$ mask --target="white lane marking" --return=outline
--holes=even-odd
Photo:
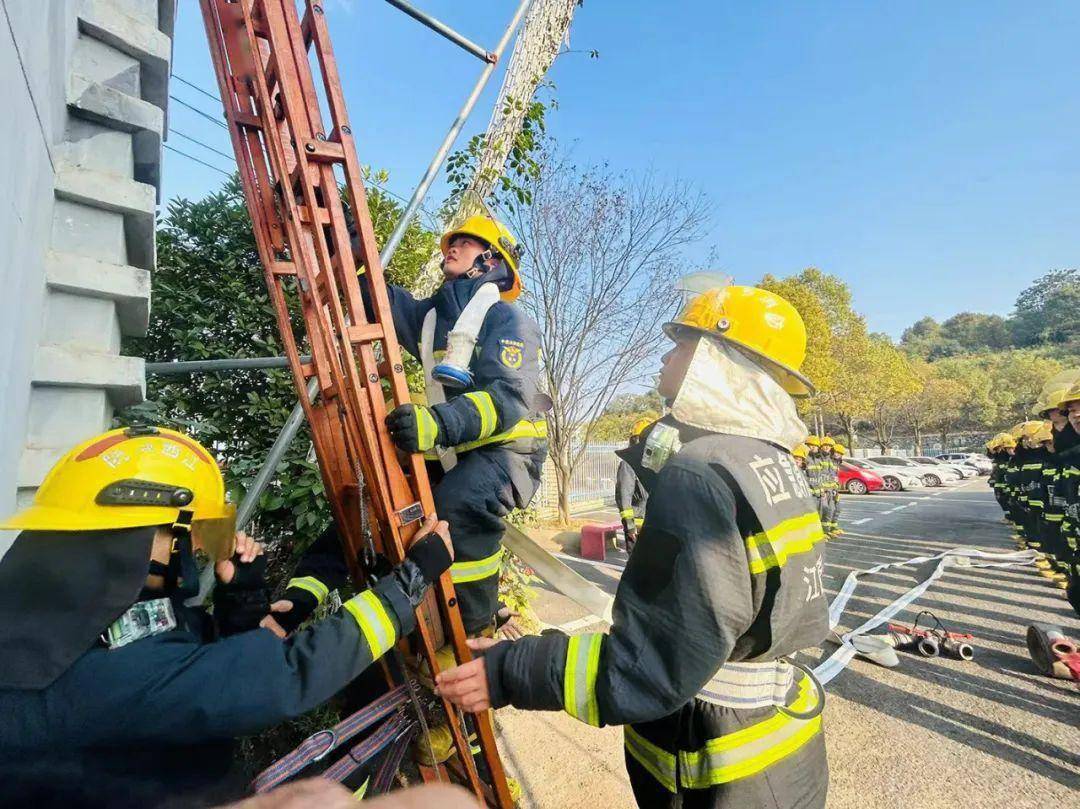
[[[900,510],[902,508],[904,508],[904,506],[900,506],[881,512],[884,514],[890,514]]]
[[[867,518],[856,520],[850,522],[851,525],[860,525],[871,521],[873,520],[872,516]]]
[[[586,616],[560,625],[551,627],[566,633],[572,633],[598,623],[603,622],[591,614]]]

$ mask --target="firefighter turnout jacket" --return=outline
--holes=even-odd
[[[807,481],[787,451],[761,439],[711,433],[681,425],[670,416],[662,421],[678,427],[684,446],[657,474],[641,467],[642,445],[622,451],[649,491],[649,507],[637,545],[617,590],[611,632],[569,636],[555,631],[493,646],[487,653],[487,672],[492,704],[543,710],[562,710],[590,725],[625,725],[626,763],[639,806],[824,807],[828,777],[820,710],[825,696],[812,679],[785,658],[821,642],[828,632],[827,605],[822,584],[824,535]]]

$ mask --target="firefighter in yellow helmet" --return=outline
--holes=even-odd
[[[819,515],[823,514],[823,503],[824,491],[823,487],[824,477],[824,451],[821,438],[816,435],[808,435],[803,442],[808,447],[808,455],[806,469],[811,492],[818,504]]]
[[[820,439],[819,457],[820,479],[820,513],[823,527],[828,537],[832,537],[836,533],[838,526],[835,520],[835,513],[839,487],[838,474],[838,464],[834,456],[835,440],[830,436],[826,435]]]
[[[1016,446],[1016,441],[1011,434],[1003,431],[993,436],[986,444],[987,453],[992,462],[992,467],[988,482],[992,489],[998,503],[1007,515],[1009,498],[1005,476],[1007,465]]]
[[[505,225],[486,214],[477,214],[446,231],[441,238],[443,283],[431,297],[417,299],[405,288],[390,284],[388,292],[396,333],[401,346],[421,362],[425,373],[425,392],[418,402],[396,407],[385,420],[394,443],[403,452],[425,454],[437,513],[450,524],[456,558],[452,573],[465,630],[474,636],[491,626],[499,609],[498,584],[504,527],[502,519],[514,509],[528,507],[539,485],[541,470],[547,455],[547,425],[544,416],[552,401],[539,390],[540,328],[516,302],[522,291],[520,268],[522,246]],[[366,284],[360,283],[366,300],[370,300]]]
[[[73,806],[213,805],[246,793],[248,780],[232,762],[235,739],[296,717],[329,699],[414,628],[414,608],[453,559],[445,524],[430,523],[402,565],[344,604],[343,610],[284,641],[259,623],[267,614],[258,546],[245,536],[237,542],[234,507],[227,501],[222,473],[212,453],[186,435],[168,429],[132,428],[108,431],[73,448],[49,472],[30,506],[4,521],[0,528],[21,532],[0,563],[0,765],[5,797],[22,806],[44,790],[56,804],[67,794]],[[214,593],[214,613],[189,605],[199,586],[201,562],[213,566],[220,583]]]
[[[1078,436],[1069,422],[1064,403],[1070,389],[1080,376],[1080,369],[1072,368],[1055,375],[1046,381],[1032,410],[1033,415],[1047,420],[1045,424],[1050,439],[1044,445],[1045,449],[1037,498],[1043,502],[1037,521],[1038,539],[1051,567],[1048,573],[1063,590],[1067,586],[1070,552],[1062,529],[1066,518],[1065,478],[1070,477]]]
[[[473,649],[486,649],[484,657],[439,675],[440,692],[469,711],[510,704],[528,710],[562,710],[590,725],[624,725],[627,770],[639,807],[824,807],[828,777],[820,712],[825,696],[809,674],[787,661],[796,651],[819,644],[828,632],[827,606],[821,582],[823,533],[808,485],[790,454],[807,433],[791,397],[813,390],[800,370],[806,347],[805,327],[797,311],[779,295],[754,287],[718,286],[691,291],[681,314],[664,328],[676,345],[664,358],[658,389],[672,410],[651,428],[645,441],[619,454],[634,465],[650,496],[646,518],[616,595],[610,632],[569,636],[555,631],[510,642],[472,640]]]
[[[630,464],[620,459],[616,478],[615,499],[623,529],[626,553],[630,554],[636,541],[637,532],[643,522],[648,497],[647,493]],[[636,421],[631,430],[629,441],[630,447],[638,444],[653,423],[652,419],[643,418]]]
[[[1058,456],[1062,471],[1055,486],[1055,496],[1065,503],[1065,516],[1061,530],[1064,543],[1068,580],[1066,594],[1076,614],[1080,614],[1080,443],[1074,443],[1070,447],[1062,451]],[[1061,407],[1065,412],[1074,436],[1080,436],[1080,379],[1062,395]]]
[[[841,536],[845,532],[839,527],[841,493],[840,480],[839,476],[844,457],[849,452],[845,446],[834,440],[831,448],[831,452],[836,481],[832,496],[831,511],[829,515],[829,526],[825,527],[830,536]]]

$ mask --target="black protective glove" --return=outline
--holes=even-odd
[[[319,605],[317,598],[310,591],[297,587],[291,587],[286,589],[281,599],[291,603],[292,607],[286,612],[273,612],[272,616],[287,634],[291,634],[316,611]]]
[[[394,568],[393,575],[413,607],[418,606],[423,599],[429,587],[450,567],[452,560],[448,549],[440,536],[435,533],[430,533],[415,541],[410,547],[402,564]]]
[[[265,580],[266,556],[261,554],[249,563],[240,562],[238,554],[233,557],[234,575],[229,583],[219,582],[214,590],[214,616],[221,636],[228,636],[257,628],[260,622],[270,611],[270,590]]]
[[[442,429],[437,415],[429,407],[409,403],[397,407],[387,416],[385,421],[395,445],[405,452],[412,453],[428,451],[438,444]]]
[[[637,538],[637,527],[635,519],[623,519],[623,528],[626,550],[627,554],[630,555]]]

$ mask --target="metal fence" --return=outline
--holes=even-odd
[[[614,487],[619,460],[614,453],[625,446],[617,444],[591,444],[586,446],[579,462],[571,475],[569,498],[571,511],[583,511],[614,503]],[[554,466],[550,458],[545,464],[538,492],[533,502],[541,514],[547,516],[556,513],[558,508],[558,494]]]

